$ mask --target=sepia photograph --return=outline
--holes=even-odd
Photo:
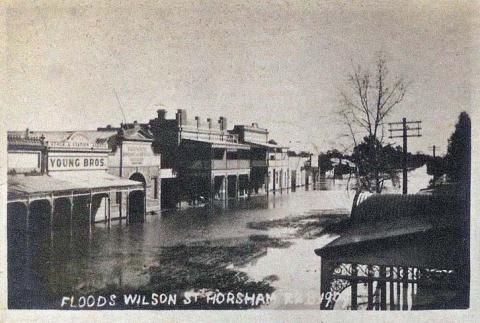
[[[421,313],[436,310],[439,315],[472,310],[471,246],[479,243],[471,240],[472,128],[478,103],[474,98],[479,3],[467,1],[320,1],[300,0],[266,1],[50,1],[11,1],[2,6],[4,80],[3,134],[4,242],[4,311],[29,315],[50,315],[49,321],[64,321],[68,315],[95,315],[97,311],[135,314],[167,312],[171,319],[189,309],[202,322],[210,311],[232,313],[231,321],[242,321],[242,312],[255,312],[278,322],[289,321],[289,313],[310,313],[315,320],[368,311]]]

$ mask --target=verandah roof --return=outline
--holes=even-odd
[[[274,149],[285,149],[289,147],[287,147],[282,146],[275,144],[267,143],[253,142],[245,141],[245,143],[254,147],[258,147]]]
[[[134,181],[114,176],[104,172],[86,173],[81,173],[59,172],[54,175],[44,175],[34,176],[16,175],[8,176],[8,200],[22,199],[31,196],[45,195],[58,192],[75,191],[82,191],[94,189],[127,188],[137,189],[143,187],[142,182]]]

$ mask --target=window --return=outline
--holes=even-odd
[[[122,192],[116,192],[116,202],[117,204],[121,204],[122,196]]]
[[[158,199],[158,176],[157,178],[156,176],[152,178],[154,186],[154,197],[152,198],[157,199]]]
[[[239,155],[237,151],[227,151],[227,159],[230,160],[235,160],[239,159]]]
[[[224,151],[223,149],[219,149],[215,148],[214,151],[214,159],[217,160],[222,160],[224,157]]]

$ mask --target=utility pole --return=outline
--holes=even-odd
[[[408,182],[407,178],[408,162],[407,137],[421,137],[420,131],[421,129],[420,125],[422,121],[408,121],[404,117],[401,122],[397,122],[389,123],[389,128],[390,134],[389,138],[403,138],[403,177],[402,192],[405,196],[408,192]],[[395,132],[400,132],[401,130],[402,134],[400,135],[395,134]],[[409,125],[413,125],[412,127]]]
[[[432,149],[433,153],[433,158],[437,157],[436,156],[436,147],[438,146],[434,145],[430,147],[428,147]]]
[[[403,174],[402,179],[403,177],[403,182],[402,187],[403,193],[405,196],[408,192],[408,185],[407,174],[408,160],[407,139],[407,123],[406,118],[402,118],[403,132]]]

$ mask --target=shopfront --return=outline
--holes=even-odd
[[[112,212],[119,216],[123,216],[126,211],[120,207],[122,201],[129,200],[129,213],[140,214],[141,212],[140,202],[143,201],[144,207],[146,213],[156,213],[160,212],[161,204],[161,161],[160,154],[154,152],[152,146],[153,139],[147,128],[137,123],[123,125],[114,132],[106,141],[109,146],[110,153],[108,157],[108,168],[107,172],[112,175],[138,182],[144,187],[143,193],[133,192],[127,196],[121,191],[116,197],[112,205]],[[108,132],[105,127],[98,130],[99,136]]]
[[[9,132],[8,137],[8,221],[18,227],[21,223],[26,231],[54,235],[57,229],[68,229],[72,235],[76,229],[87,229],[91,235],[94,222],[104,222],[109,225],[112,219],[111,202],[118,193],[131,194],[144,194],[145,188],[140,182],[119,177],[108,173],[110,155],[111,151],[107,143],[92,132]],[[143,210],[142,218],[145,217],[144,201],[140,206],[134,208]],[[125,219],[129,222],[130,213],[126,212]],[[124,206],[128,210],[128,199]]]

